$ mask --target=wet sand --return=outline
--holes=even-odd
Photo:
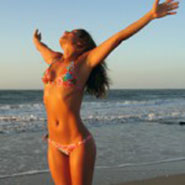
[[[185,174],[179,174],[179,175],[163,176],[150,179],[136,181],[130,182],[118,184],[115,185],[185,185]]]
[[[182,161],[170,162],[149,165],[137,166],[133,166],[121,168],[95,168],[93,179],[93,185],[185,185],[185,162],[183,159]],[[2,178],[2,175],[0,179],[0,184],[5,185],[23,185],[21,184],[28,185],[55,185],[48,170],[40,172],[36,171],[31,173],[22,174],[18,174],[15,176],[10,175]]]
[[[49,173],[45,173],[43,174],[29,175],[25,176],[8,178],[2,179],[0,180],[0,184],[7,185],[19,185],[23,184],[28,185],[54,185]],[[125,182],[117,184],[108,184],[111,185],[185,185],[185,174],[180,174],[176,175],[164,176],[148,179],[144,180],[133,181],[129,182]],[[92,183],[94,184],[92,185],[100,185],[98,184]],[[108,185],[107,182],[106,185]],[[103,185],[105,184],[100,184]]]

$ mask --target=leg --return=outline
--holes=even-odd
[[[93,138],[89,140],[88,140],[84,143],[78,146],[71,152],[70,157],[70,169],[71,175],[72,185],[92,185],[93,175],[95,163],[96,155],[96,145],[94,140]]]
[[[51,175],[54,181],[55,185],[71,185],[71,181],[69,165],[69,157],[61,152],[54,146],[50,143],[48,141],[48,163],[50,170]]]

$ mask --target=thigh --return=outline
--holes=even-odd
[[[71,152],[70,157],[70,170],[72,185],[92,185],[93,175],[96,157],[96,145],[94,139],[89,139],[91,140],[85,141],[87,142],[78,146]]]
[[[71,180],[69,166],[69,157],[62,153],[54,146],[49,143],[48,144],[48,163],[50,170],[51,175],[55,184],[56,185],[71,185]]]

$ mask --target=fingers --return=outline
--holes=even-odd
[[[158,5],[160,0],[155,0],[155,4]]]
[[[40,34],[39,32],[38,37],[41,38],[41,33]]]
[[[170,3],[174,1],[175,0],[166,0],[166,3]]]
[[[169,12],[166,14],[171,15],[173,15],[177,13],[178,12]]]
[[[168,10],[170,11],[178,8],[178,6],[174,6],[176,7],[170,7]]]
[[[37,35],[38,31],[38,30],[37,28],[34,32],[34,35]]]
[[[166,3],[168,6],[175,6],[179,5],[179,2],[178,1],[174,2],[173,1],[175,0],[167,0]]]
[[[170,3],[168,3],[168,6],[178,6],[179,4],[179,2],[177,0],[176,2]]]
[[[154,8],[157,8],[158,5],[160,0],[155,0],[154,4]]]
[[[41,35],[41,32],[40,34],[38,29],[36,29],[34,33],[35,36],[37,36]]]
[[[38,36],[38,30],[37,28],[34,32],[34,34],[33,34],[36,39]]]
[[[175,2],[170,4],[169,3],[167,10],[170,11],[177,9],[179,6],[179,2]],[[175,12],[171,12],[171,14],[175,14]],[[169,11],[168,13],[170,13]]]
[[[36,29],[34,33],[34,38],[38,39],[40,42],[41,38],[41,32],[40,34],[38,29]]]
[[[179,4],[179,2],[175,2],[171,4],[171,7],[174,8],[178,8]]]

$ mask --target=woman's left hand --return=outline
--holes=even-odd
[[[159,1],[161,0],[155,0],[154,5],[153,3],[153,7],[151,11],[152,15],[154,19],[157,18],[161,18],[167,15],[173,15],[177,13],[176,11],[173,11],[178,8],[179,3],[178,1],[174,2],[174,0],[167,0],[163,3],[159,4]]]

